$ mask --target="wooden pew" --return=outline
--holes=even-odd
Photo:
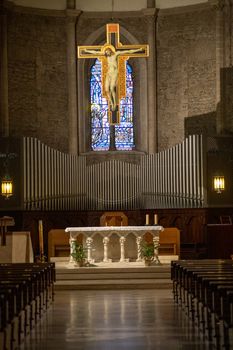
[[[203,260],[185,261],[180,260],[171,262],[171,277],[173,281],[173,287],[174,299],[191,317],[194,322],[208,339],[214,342],[217,349],[223,348],[230,349],[233,347],[233,264],[232,260]]]
[[[20,263],[12,264],[0,264],[0,345],[2,350],[12,350],[17,349],[20,343],[34,325],[40,318],[42,316],[42,312],[46,310],[49,304],[53,299],[53,285],[55,281],[55,263]]]

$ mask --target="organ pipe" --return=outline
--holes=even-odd
[[[140,162],[136,164],[115,159],[92,164],[87,163],[87,156],[78,156],[65,154],[49,147],[36,139],[30,138],[25,138],[23,143],[24,175],[24,203],[25,209],[73,210],[118,210],[155,207],[159,205],[164,207],[181,206],[184,201],[184,197],[188,200],[196,201],[197,205],[202,205],[204,199],[203,144],[202,135],[191,135],[180,144],[156,154],[141,155]]]

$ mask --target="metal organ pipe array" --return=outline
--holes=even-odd
[[[203,141],[201,135],[192,135],[179,144],[167,150],[154,154],[140,156],[140,162],[136,164],[129,161],[110,160],[93,164],[88,164],[86,156],[69,155],[53,149],[33,138],[24,138],[23,142],[24,178],[24,208],[28,210],[119,210],[167,207],[198,206],[202,206],[204,201],[204,160]]]

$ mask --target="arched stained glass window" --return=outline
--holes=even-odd
[[[101,73],[101,63],[97,58],[91,69],[90,87],[91,103],[91,146],[94,151],[104,151],[109,150],[110,144],[110,126],[108,120],[108,104],[106,99],[102,96]],[[120,101],[120,124],[115,126],[115,145],[117,150],[132,150],[134,146],[133,111],[133,89],[132,68],[128,62],[126,62],[126,97]]]

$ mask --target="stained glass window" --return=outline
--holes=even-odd
[[[97,58],[91,69],[90,87],[91,107],[91,146],[94,151],[102,151],[109,150],[110,142],[110,126],[108,120],[108,104],[106,99],[102,96],[101,73],[101,63]],[[115,127],[115,144],[117,150],[132,150],[134,147],[133,113],[133,87],[132,68],[128,62],[126,64],[126,97],[120,101],[120,124]]]

